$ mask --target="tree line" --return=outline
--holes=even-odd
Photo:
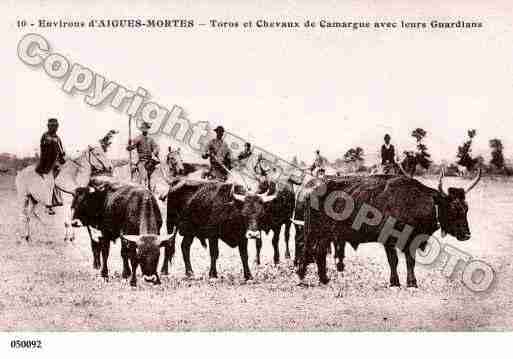
[[[479,166],[485,173],[503,175],[513,175],[513,168],[507,167],[504,155],[504,147],[500,138],[493,138],[489,140],[489,145],[491,158],[487,164],[482,155],[472,156],[472,147],[473,141],[477,134],[477,129],[469,129],[467,132],[467,137],[461,146],[457,146],[456,158],[456,162],[447,165],[446,170],[449,175],[461,174],[462,170],[469,172],[475,171]],[[411,137],[415,138],[416,144],[415,149],[411,149],[403,151],[403,158],[401,164],[405,171],[411,175],[430,173],[439,173],[440,168],[440,164],[434,164],[427,146],[424,141],[428,134],[428,132],[422,128],[416,128],[411,133]],[[353,172],[368,172],[378,165],[365,166],[365,154],[362,147],[358,146],[353,148],[349,148],[341,157],[337,158],[333,161],[328,161],[328,164],[336,169],[347,167],[351,168]],[[298,160],[297,156],[292,157],[292,164],[304,168],[308,167],[305,162]]]

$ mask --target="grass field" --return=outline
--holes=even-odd
[[[326,286],[319,286],[314,266],[310,267],[307,280],[312,286],[300,287],[290,260],[283,260],[279,266],[272,265],[272,248],[269,238],[264,239],[263,264],[257,268],[253,261],[251,267],[255,279],[251,284],[242,281],[242,269],[238,252],[221,243],[218,268],[220,279],[213,281],[208,280],[209,254],[195,240],[191,252],[192,263],[197,276],[191,280],[184,279],[184,270],[179,243],[170,275],[162,278],[162,285],[154,287],[139,280],[137,289],[132,288],[121,277],[120,244],[116,243],[110,251],[110,282],[104,282],[93,268],[88,236],[84,228],[77,230],[77,239],[74,243],[64,242],[61,220],[42,215],[45,225],[33,222],[33,239],[29,244],[20,238],[20,206],[16,199],[13,176],[0,176],[0,284],[0,331],[72,331],[153,330],[176,331],[205,330],[304,330],[400,331],[507,330],[513,329],[513,245],[513,181],[484,179],[469,197],[469,220],[473,237],[464,243],[448,237],[442,240],[492,265],[496,272],[496,282],[488,293],[477,295],[466,289],[460,280],[461,272],[456,272],[454,278],[446,278],[441,271],[443,262],[430,267],[417,266],[418,289],[388,288],[389,269],[384,251],[379,244],[361,245],[357,253],[348,247],[346,251],[346,272],[337,275],[331,257],[329,263],[331,282]],[[404,256],[400,256],[399,273],[402,285],[406,280]],[[447,179],[448,184],[465,185],[461,179]],[[255,259],[254,244],[250,248],[250,259]],[[425,180],[433,186],[435,180]]]

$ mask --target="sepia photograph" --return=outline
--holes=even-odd
[[[281,334],[301,356],[320,356],[311,348],[302,352],[297,345],[317,337],[325,355],[344,354],[334,343],[350,342],[350,334],[362,333],[362,345],[381,336],[378,347],[393,346],[384,333],[399,332],[398,345],[415,332],[420,343],[441,332],[442,339],[464,332],[475,345],[489,333],[513,331],[513,52],[513,8],[508,1],[285,1],[95,1],[79,2],[26,0],[1,3],[3,48],[2,89],[4,128],[0,133],[0,236],[1,250],[0,331],[6,353],[41,352],[69,335],[73,343],[106,343],[118,332],[126,342],[167,345],[152,334],[194,347],[194,338],[216,344],[215,333],[223,332],[227,343],[243,334],[241,348],[252,347],[259,334],[260,346],[279,346]],[[199,337],[175,337],[187,331]]]

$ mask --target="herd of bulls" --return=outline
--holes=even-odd
[[[329,280],[326,274],[326,257],[333,242],[339,271],[344,270],[344,251],[346,241],[356,249],[361,242],[380,242],[384,245],[390,267],[390,286],[400,286],[397,270],[397,245],[407,225],[412,229],[401,247],[406,257],[408,286],[417,287],[414,269],[416,252],[409,250],[411,242],[419,235],[430,236],[441,227],[442,234],[448,233],[460,240],[468,240],[470,236],[467,214],[466,193],[476,185],[482,175],[480,171],[467,189],[455,188],[443,189],[441,175],[438,189],[427,187],[415,179],[403,176],[387,175],[328,177],[321,180],[314,179],[304,185],[295,193],[292,181],[268,184],[255,193],[245,191],[243,187],[236,184],[180,178],[171,182],[167,197],[166,237],[159,236],[163,222],[157,200],[152,192],[138,185],[118,182],[109,177],[93,177],[88,186],[76,189],[72,205],[74,225],[92,227],[102,232],[98,241],[91,240],[95,269],[101,269],[102,277],[107,278],[110,243],[120,237],[123,266],[123,278],[129,278],[132,286],[136,286],[136,270],[140,267],[145,281],[160,285],[158,266],[161,248],[165,248],[161,274],[167,274],[175,252],[176,234],[180,233],[182,237],[181,248],[187,277],[193,275],[189,248],[196,237],[205,248],[208,244],[211,262],[209,277],[217,278],[216,262],[219,256],[218,241],[222,240],[232,248],[238,248],[242,263],[245,280],[253,278],[248,263],[248,241],[255,238],[257,250],[257,263],[260,263],[261,231],[273,231],[274,262],[278,263],[280,259],[278,242],[282,226],[285,225],[286,257],[290,257],[289,236],[291,223],[302,224],[296,230],[294,263],[298,266],[298,276],[304,279],[308,264],[315,262],[318,268],[319,281],[326,284]],[[383,242],[381,236],[383,229],[390,225],[390,218],[394,219],[389,240]],[[342,219],[339,212],[347,210],[348,198],[352,201],[353,211]],[[333,193],[345,194],[334,201]]]

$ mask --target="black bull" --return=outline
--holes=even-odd
[[[285,250],[285,258],[290,258],[289,240],[290,238],[291,218],[293,214],[295,202],[295,193],[292,185],[296,183],[289,179],[286,183],[278,183],[270,181],[261,183],[259,192],[267,192],[270,194],[276,194],[276,198],[267,206],[260,224],[260,229],[267,233],[271,230],[273,231],[272,243],[274,251],[274,263],[278,264],[280,260],[279,245],[279,238],[281,229],[284,224],[284,228]],[[256,253],[257,251],[256,263],[260,265],[260,254],[262,246],[262,241],[260,235],[256,239]]]
[[[136,185],[116,183],[110,179],[98,178],[92,180],[89,187],[77,189],[72,206],[74,223],[93,227],[103,232],[98,242],[92,242],[93,255],[95,264],[100,262],[100,252],[102,259],[101,277],[108,278],[108,268],[107,264],[111,242],[121,236],[121,254],[123,261],[123,279],[131,276],[130,285],[136,286],[136,270],[140,265],[145,280],[160,285],[157,269],[160,252],[160,247],[168,243],[159,239],[159,235],[162,224],[162,217],[156,200],[149,190]]]
[[[329,280],[326,273],[326,255],[331,242],[335,243],[336,255],[339,261],[336,268],[341,272],[343,268],[345,242],[349,243],[356,249],[359,244],[367,242],[381,242],[384,246],[390,268],[390,286],[400,286],[397,270],[398,259],[396,248],[402,249],[406,257],[407,275],[407,287],[416,287],[417,283],[414,271],[416,248],[424,249],[427,239],[441,226],[442,235],[448,233],[462,241],[470,238],[470,231],[467,219],[468,206],[464,197],[477,183],[482,175],[480,170],[478,176],[466,190],[461,188],[449,188],[448,193],[443,190],[441,175],[438,189],[433,189],[412,178],[401,176],[376,175],[365,177],[346,177],[338,179],[327,179],[308,191],[302,202],[303,208],[304,229],[296,238],[299,264],[298,275],[302,281],[305,277],[308,264],[315,261],[317,265],[320,282],[326,284]]]
[[[217,277],[216,262],[219,254],[218,243],[219,239],[223,240],[227,245],[233,248],[238,247],[246,280],[252,278],[248,263],[247,241],[249,237],[254,237],[261,227],[261,222],[267,205],[277,197],[275,195],[259,194],[251,194],[243,195],[237,194],[241,188],[232,184],[210,181],[177,180],[172,183],[167,196],[167,229],[169,234],[174,233],[166,250],[162,271],[165,275],[168,271],[168,265],[171,261],[175,251],[175,238],[178,231],[183,236],[181,247],[185,266],[186,276],[192,276],[193,272],[190,259],[190,247],[195,236],[203,242],[208,238],[211,263],[209,276],[213,278]]]

